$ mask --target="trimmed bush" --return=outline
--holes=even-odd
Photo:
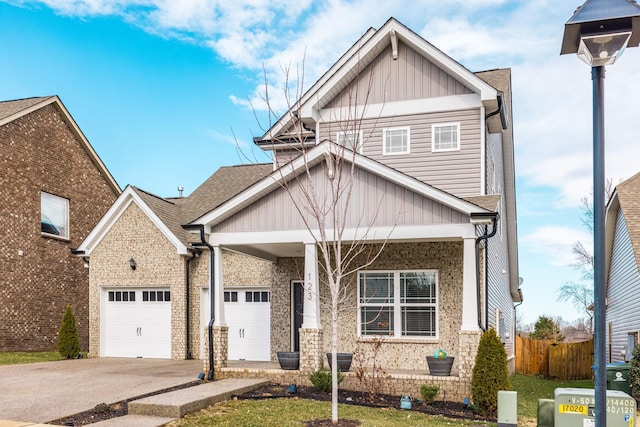
[[[636,345],[633,350],[632,354],[632,358],[630,362],[629,379],[629,384],[631,388],[633,398],[638,402],[640,402],[640,345]]]
[[[421,386],[421,395],[424,401],[424,402],[429,403],[433,402],[435,400],[435,396],[437,395],[439,390],[439,386],[435,385],[428,385],[426,384]]]
[[[61,356],[68,359],[73,358],[77,358],[80,352],[80,348],[78,335],[76,327],[76,321],[70,304],[68,304],[62,318],[62,320],[58,335],[57,349]]]
[[[327,370],[319,370],[312,373],[309,378],[314,387],[318,390],[322,392],[330,392],[332,389],[332,375],[331,371]],[[338,385],[342,382],[344,378],[343,374],[338,370]]]
[[[510,390],[511,386],[509,380],[509,375],[507,361],[507,355],[503,345],[493,328],[492,328],[483,333],[479,345],[472,374],[472,378],[471,387],[473,402],[476,408],[486,414],[495,414],[497,407],[497,395],[499,390]]]

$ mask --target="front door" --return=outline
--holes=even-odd
[[[292,293],[292,345],[293,351],[300,351],[299,329],[302,327],[304,306],[304,289],[302,281],[293,281],[292,285],[293,290]]]

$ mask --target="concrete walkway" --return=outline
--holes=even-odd
[[[0,421],[0,427],[28,425],[35,423],[45,423],[91,409],[100,403],[113,403],[194,381],[202,370],[201,360],[179,361],[148,359],[129,359],[101,358],[94,359],[70,360],[19,365],[0,366],[0,420],[15,420],[23,423],[12,424],[8,422]]]

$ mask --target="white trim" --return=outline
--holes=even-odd
[[[51,237],[64,240],[70,240],[70,203],[69,199],[46,191],[40,191],[40,231],[42,236]],[[64,235],[49,233],[42,231],[42,217],[44,213],[44,208],[45,202],[51,201],[54,205],[58,202],[64,202],[64,218],[65,224],[63,224],[65,233]],[[61,225],[51,223],[50,225],[57,231],[56,225]]]
[[[461,126],[460,122],[446,122],[444,123],[436,123],[431,126],[431,148],[433,153],[442,152],[461,151]],[[457,146],[449,148],[436,148],[436,129],[446,127],[456,127],[456,138]]]
[[[486,155],[487,153],[486,148],[487,144],[486,139],[487,128],[486,125],[485,108],[484,106],[480,108],[480,130],[481,128],[480,137],[480,141],[481,163],[481,168],[480,185],[479,194],[483,196],[487,194],[486,189]]]
[[[421,240],[442,240],[475,238],[475,225],[469,224],[423,225],[414,226],[378,227],[370,229],[354,228],[345,229],[342,235],[342,241],[352,241],[361,240],[371,242],[380,242],[386,240],[407,242]],[[302,242],[311,243],[320,240],[320,234],[318,230],[309,231],[305,229],[285,231],[281,230],[260,232],[229,232],[211,233],[209,237],[209,244],[224,246],[232,245],[292,243],[298,243]],[[329,236],[333,235],[333,230],[329,229],[324,233]]]
[[[385,335],[383,336],[390,341],[408,339],[420,341],[427,340],[439,340],[439,305],[440,301],[439,288],[439,273],[437,269],[401,269],[397,270],[372,270],[358,271],[357,278],[357,338],[372,338],[378,335],[362,335],[362,319],[361,308],[369,306],[374,307],[393,307],[393,336]],[[435,277],[435,303],[401,303],[400,273],[433,273]],[[393,275],[393,297],[391,303],[361,303],[360,283],[362,275],[369,273],[389,273]],[[435,327],[433,336],[403,335],[402,307],[417,307],[434,308]]]
[[[83,256],[90,256],[90,254],[117,222],[131,204],[137,205],[151,221],[176,248],[177,255],[186,255],[188,252],[187,247],[172,233],[164,223],[149,207],[141,198],[131,186],[128,186],[109,209],[77,249],[84,252]]]
[[[383,155],[388,155],[392,156],[395,155],[410,154],[410,126],[400,126],[398,127],[391,127],[383,128],[382,133],[382,151]],[[387,138],[389,132],[394,132],[396,131],[406,131],[406,150],[402,151],[388,151]]]
[[[483,108],[482,102],[477,94],[465,94],[413,100],[407,100],[373,104],[357,105],[340,108],[330,108],[320,110],[320,114],[319,121],[328,122],[340,121],[339,118],[350,117],[356,117],[360,120],[371,119],[377,119],[381,117],[391,117],[408,115],[458,111]]]

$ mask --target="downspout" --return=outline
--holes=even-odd
[[[493,230],[488,234],[488,227],[485,226],[484,234],[476,238],[475,243],[476,267],[476,282],[478,298],[477,300],[478,324],[481,330],[485,331],[488,324],[488,247],[488,239],[494,236],[497,231],[497,225],[498,215],[496,212],[492,219]],[[485,287],[484,291],[485,307],[485,322],[483,326],[482,320],[480,297],[481,286],[480,277],[480,244],[483,239],[485,242]]]
[[[183,228],[188,229],[198,229],[200,234],[200,240],[199,245],[204,245],[209,249],[210,257],[210,281],[209,285],[210,303],[210,319],[208,323],[208,351],[209,369],[207,377],[208,380],[214,380],[214,368],[213,329],[213,325],[215,317],[215,296],[214,287],[215,283],[214,264],[215,258],[213,246],[209,244],[205,237],[204,224],[194,224],[192,225],[183,225]]]
[[[190,263],[202,252],[198,249],[190,249],[191,257],[187,258],[185,262],[185,277],[186,299],[186,360],[194,359],[190,350],[191,346],[190,321],[190,288],[191,284],[190,275]]]

